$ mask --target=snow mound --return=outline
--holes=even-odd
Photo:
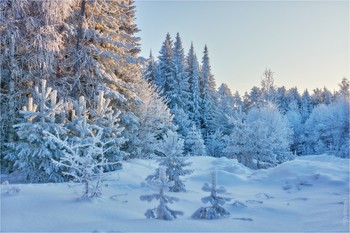
[[[176,193],[170,193],[180,201],[172,204],[175,210],[184,211],[183,215],[172,221],[153,220],[146,219],[144,214],[147,209],[156,207],[156,203],[141,202],[140,195],[151,195],[155,191],[145,183],[145,179],[148,175],[153,174],[158,165],[155,160],[144,160],[136,159],[124,162],[122,170],[111,173],[111,179],[103,187],[103,197],[90,201],[79,201],[78,198],[81,193],[81,187],[63,183],[57,184],[7,184],[1,187],[1,232],[144,232],[199,232],[203,231],[220,232],[241,231],[258,232],[289,231],[346,232],[349,228],[349,160],[327,155],[300,157],[294,160],[266,170],[252,170],[243,166],[233,159],[208,157],[204,156],[188,158],[188,162],[193,162],[189,168],[195,171],[191,174],[183,177],[188,192]],[[206,207],[200,200],[209,194],[201,189],[204,183],[211,183],[211,172],[217,170],[217,186],[224,186],[227,191],[226,197],[232,198],[223,207],[230,213],[230,217],[212,221],[202,220],[192,220],[191,215],[202,206]],[[6,195],[7,190],[21,190],[13,195]]]

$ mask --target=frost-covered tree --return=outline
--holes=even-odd
[[[64,46],[63,36],[60,31],[71,11],[72,0],[62,1],[58,0],[46,1],[32,1],[2,0],[0,3],[0,76],[1,81],[0,96],[0,104],[1,112],[0,125],[1,163],[6,163],[3,159],[7,150],[3,147],[7,142],[12,142],[18,139],[13,127],[18,122],[20,108],[25,105],[27,101],[27,96],[33,89],[36,83],[40,82],[40,79],[47,79],[50,84],[60,83],[56,79],[59,67],[58,62],[61,51]],[[63,88],[56,88],[60,97],[60,93]]]
[[[225,203],[226,201],[230,201],[232,199],[219,196],[218,194],[222,194],[226,193],[226,191],[224,187],[218,187],[217,189],[217,185],[216,172],[212,172],[211,175],[211,180],[212,178],[211,185],[207,184],[206,182],[202,188],[202,190],[206,192],[210,192],[210,196],[209,196],[202,198],[202,202],[205,203],[210,203],[211,205],[212,206],[204,207],[200,207],[194,214],[193,212],[192,218],[197,219],[216,219],[230,215],[230,214],[226,209],[222,207]]]
[[[201,71],[202,83],[202,92],[201,90],[202,98],[201,111],[202,119],[202,125],[201,125],[203,136],[204,134],[205,140],[210,134],[214,133],[217,128],[218,100],[216,89],[216,85],[214,77],[211,72],[211,68],[209,59],[209,55],[208,50],[206,45],[204,49],[204,54],[202,60],[202,67]]]
[[[228,140],[228,144],[225,150],[229,157],[234,157],[238,159],[238,161],[247,166],[254,169],[267,167],[292,159],[293,157],[290,151],[290,146],[292,138],[292,131],[288,123],[287,119],[282,116],[274,106],[270,104],[259,109],[255,108],[251,109],[248,113],[245,120],[239,118],[234,122],[235,126],[233,131]]]
[[[106,99],[102,90],[98,95],[96,95],[93,107],[89,109],[89,116],[88,120],[93,124],[100,129],[100,139],[105,145],[109,149],[104,152],[104,157],[114,165],[104,168],[107,170],[115,170],[119,166],[118,161],[127,156],[127,152],[120,150],[127,140],[120,135],[124,129],[124,128],[120,126],[120,111],[116,111],[112,108],[110,103],[110,99]]]
[[[83,185],[83,189],[82,198],[94,198],[102,195],[103,182],[107,179],[106,168],[117,163],[117,159],[121,160],[121,156],[113,155],[110,162],[108,159],[109,152],[119,150],[115,147],[124,139],[120,136],[120,129],[111,137],[114,132],[110,128],[119,126],[113,125],[107,127],[102,124],[105,122],[100,122],[102,117],[95,121],[91,121],[87,118],[89,113],[86,107],[86,102],[84,97],[80,97],[78,102],[74,103],[74,109],[72,113],[72,122],[66,127],[70,129],[69,135],[62,136],[58,134],[45,131],[43,132],[50,141],[56,142],[63,154],[59,159],[53,159],[53,163],[58,167],[65,169],[63,173],[71,181],[79,183]],[[100,95],[98,100],[100,101],[99,107],[108,108],[108,100],[104,101],[103,95]],[[118,115],[108,114],[104,120],[117,122]],[[100,113],[105,111],[105,109],[98,109],[101,111],[94,114]]]
[[[301,100],[300,112],[302,119],[302,123],[306,123],[305,122],[309,117],[313,109],[313,103],[308,91],[306,90],[305,90],[302,95]]]
[[[174,77],[173,76],[173,42],[169,33],[167,33],[166,38],[162,45],[161,50],[160,48],[158,59],[159,60],[158,65],[158,69],[157,76],[155,82],[157,86],[163,93],[163,94],[169,96],[166,94],[173,92],[176,86]],[[172,104],[170,102],[169,104],[170,108],[172,108]],[[169,101],[171,101],[171,98],[169,98]]]
[[[185,150],[186,150],[188,155],[193,156],[201,156],[206,155],[206,150],[202,136],[201,132],[197,129],[195,125],[192,125],[191,129],[187,136],[185,140]]]
[[[300,154],[300,146],[301,140],[302,142],[304,128],[302,124],[302,117],[299,111],[299,109],[295,101],[291,105],[290,103],[289,109],[285,116],[286,117],[293,132],[293,141],[291,145],[290,149],[293,153],[297,153]]]
[[[225,84],[223,84],[219,87],[218,92],[218,116],[217,121],[218,129],[220,129],[224,135],[228,135],[230,134],[232,129],[230,127],[228,121],[229,116],[233,116],[235,111],[234,106],[234,99],[231,92],[230,88]]]
[[[143,77],[146,81],[150,83],[155,83],[156,85],[157,71],[157,64],[152,54],[152,52],[150,52],[150,55],[147,61],[146,68],[145,68],[143,73]]]
[[[223,150],[226,146],[227,135],[224,135],[222,131],[218,129],[211,134],[207,136],[206,143],[206,149],[207,155],[214,157],[221,157],[224,155]]]
[[[239,93],[240,92],[236,91],[233,97],[233,102],[235,111],[236,110],[242,110],[244,106],[244,104],[242,98]]]
[[[62,152],[56,142],[47,138],[43,132],[49,132],[53,134],[62,135],[66,134],[67,130],[64,126],[60,118],[63,107],[63,102],[58,100],[57,95],[57,91],[46,85],[46,80],[41,80],[41,86],[35,86],[34,98],[29,96],[27,104],[20,113],[22,117],[21,123],[14,125],[15,130],[19,139],[14,142],[8,144],[9,152],[8,150],[6,158],[14,163],[14,168],[25,174],[29,182],[47,182],[52,181],[54,182],[63,181],[61,170],[53,165],[52,159],[58,159],[62,156]]]
[[[337,102],[329,105],[322,104],[315,108],[311,114],[309,119],[305,122],[305,135],[306,133],[305,145],[306,151],[304,151],[304,154],[315,154],[330,153],[340,157],[349,157],[349,99],[342,99]]]
[[[273,73],[271,69],[268,69],[266,68],[263,74],[263,76],[261,82],[261,96],[264,103],[273,102],[273,101],[275,97],[275,90],[276,88],[274,84],[274,71]]]
[[[170,188],[174,186],[175,182],[170,180],[169,179],[166,173],[166,168],[162,166],[158,168],[159,172],[159,177],[156,179],[149,180],[149,183],[151,186],[159,189],[159,193],[151,195],[144,195],[140,196],[140,200],[150,202],[155,199],[159,200],[159,204],[157,208],[152,209],[148,209],[144,215],[148,218],[152,218],[164,220],[173,220],[179,215],[183,215],[183,212],[170,209],[167,205],[169,203],[173,203],[174,201],[178,201],[178,198],[168,196],[164,194]]]
[[[160,166],[164,166],[166,169],[166,174],[168,178],[169,176],[169,181],[174,181],[174,185],[170,189],[171,192],[182,192],[186,191],[185,186],[180,177],[181,176],[187,175],[192,173],[192,169],[191,171],[183,168],[192,164],[187,162],[183,156],[184,140],[180,138],[176,132],[168,131],[163,141],[159,146],[157,153],[163,156],[157,160],[159,162]],[[155,174],[147,177],[148,181],[154,180],[159,178],[160,171],[158,167]]]
[[[349,100],[350,96],[350,83],[348,79],[345,78],[344,77],[339,85],[339,90],[336,95],[338,96],[346,99],[347,97]]]
[[[187,62],[187,67],[188,79],[190,86],[190,101],[191,103],[189,109],[190,115],[189,113],[190,119],[195,125],[195,126],[199,128],[201,124],[200,119],[201,121],[201,102],[200,81],[200,73],[198,60],[196,55],[194,51],[193,43],[191,43],[191,46],[186,60]]]
[[[151,158],[156,155],[160,144],[162,144],[167,132],[170,131],[176,132],[176,128],[172,122],[173,116],[170,112],[169,108],[166,104],[166,99],[159,95],[154,84],[149,84],[144,80],[140,80],[136,85],[137,94],[142,101],[138,107],[135,112],[139,119],[139,129],[137,132],[137,136],[140,140],[138,142],[134,142],[137,149],[133,155],[139,158]]]
[[[174,92],[167,93],[170,103],[171,108],[175,106],[179,108],[183,109],[186,114],[189,114],[189,108],[192,103],[190,101],[190,88],[188,80],[189,79],[188,74],[186,71],[185,62],[185,57],[181,39],[179,33],[177,33],[174,44],[173,51],[173,75],[175,82],[175,88]]]

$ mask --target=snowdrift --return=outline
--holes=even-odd
[[[122,170],[111,174],[111,181],[105,183],[102,198],[89,201],[78,200],[81,191],[81,187],[64,183],[56,184],[13,184],[1,186],[1,232],[205,232],[243,232],[248,231],[261,232],[265,231],[270,232],[312,231],[319,232],[349,232],[349,160],[326,155],[301,157],[270,169],[257,171],[248,169],[234,160],[223,158],[201,157],[190,157],[191,167],[194,171],[191,175],[183,177],[187,192],[183,193],[171,193],[181,201],[169,205],[174,209],[183,211],[184,215],[173,221],[149,220],[144,215],[147,209],[156,207],[157,202],[144,202],[139,199],[141,195],[150,194],[154,192],[145,182],[145,178],[154,172],[157,167],[155,160],[141,160],[137,159],[124,162]],[[224,186],[232,200],[226,203],[225,208],[231,213],[228,217],[216,220],[195,220],[190,217],[203,204],[200,199],[208,194],[200,189],[205,182],[210,182],[210,174],[213,170],[217,170],[217,180],[218,186]],[[1,177],[3,182],[6,177]]]

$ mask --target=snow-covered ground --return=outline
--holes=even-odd
[[[13,189],[15,186],[21,190],[13,195],[6,193],[7,187],[1,185],[1,232],[159,232],[271,232],[280,231],[349,232],[349,160],[325,155],[319,156],[305,156],[270,169],[254,171],[243,166],[236,161],[223,158],[216,159],[211,157],[193,157],[189,158],[194,173],[183,178],[188,191],[184,193],[171,193],[171,196],[177,196],[181,201],[168,205],[171,209],[184,211],[184,215],[173,221],[151,220],[145,218],[144,214],[147,209],[156,207],[156,201],[150,202],[140,201],[140,195],[155,193],[145,184],[144,179],[153,173],[158,164],[153,160],[131,160],[124,163],[123,170],[112,174],[114,181],[107,182],[103,192],[103,197],[92,201],[77,200],[81,187],[70,187],[66,184],[16,184],[8,186]],[[218,185],[225,187],[228,193],[224,196],[233,198],[223,206],[232,214],[228,218],[216,220],[194,220],[190,217],[198,208],[206,205],[201,202],[201,198],[209,194],[200,189],[205,182],[210,182],[210,171],[217,170]],[[234,205],[236,201],[243,203],[246,207]]]

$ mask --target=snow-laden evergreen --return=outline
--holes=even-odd
[[[173,115],[171,114],[164,97],[160,96],[156,90],[155,85],[147,83],[146,80],[140,80],[136,85],[137,94],[141,99],[142,101],[136,110],[136,115],[138,116],[140,125],[136,136],[140,139],[138,142],[134,142],[137,146],[134,147],[138,149],[134,152],[133,156],[140,158],[151,158],[157,155],[158,148],[163,142],[163,140],[166,136],[167,132],[171,131],[175,132],[176,128],[173,123]]]
[[[336,103],[329,105],[322,104],[314,109],[306,123],[305,122],[306,146],[307,144],[305,153],[315,154],[330,153],[334,154],[340,157],[349,157],[349,99],[339,99]]]
[[[225,151],[229,156],[237,157],[238,161],[249,167],[254,169],[270,167],[271,166],[289,160],[293,158],[292,154],[289,149],[292,142],[292,131],[289,125],[288,120],[281,115],[276,108],[276,107],[270,104],[258,109],[257,107],[250,110],[245,119],[241,116],[234,120],[234,128],[228,140],[228,144]]]
[[[191,43],[191,46],[188,54],[186,60],[187,61],[187,65],[188,81],[190,85],[190,101],[191,105],[189,106],[190,118],[193,123],[196,127],[200,128],[201,124],[201,102],[200,81],[200,73],[198,60],[196,55],[194,51],[193,43]]]
[[[56,182],[63,181],[61,170],[53,165],[52,159],[58,159],[62,156],[62,152],[59,147],[59,144],[49,138],[47,138],[44,132],[47,132],[58,135],[65,135],[67,132],[60,117],[63,110],[63,102],[58,100],[57,95],[57,91],[46,85],[46,80],[41,80],[41,85],[35,87],[34,100],[33,97],[29,97],[27,104],[20,113],[22,117],[21,123],[14,125],[17,135],[19,139],[7,145],[9,149],[6,153],[7,154],[6,159],[14,163],[14,169],[18,170],[26,175],[28,181],[33,182]]]
[[[192,126],[185,140],[185,148],[189,156],[202,156],[206,155],[206,150],[202,136],[201,132],[198,129],[195,125],[192,125]]]
[[[211,205],[212,206],[204,207],[200,207],[194,214],[193,212],[192,218],[197,219],[206,219],[210,220],[212,219],[216,219],[230,215],[229,211],[228,211],[223,207],[222,207],[226,202],[231,200],[231,198],[222,197],[217,194],[225,194],[226,192],[225,188],[223,187],[217,187],[217,184],[216,171],[211,173],[211,185],[207,184],[206,182],[202,188],[202,190],[206,192],[210,192],[210,196],[205,197],[201,199],[203,203],[210,203]]]
[[[123,137],[121,135],[124,128],[120,126],[120,111],[113,110],[110,99],[106,99],[102,90],[96,97],[92,108],[89,109],[89,121],[99,127],[101,132],[99,132],[101,138],[99,140],[109,148],[104,153],[104,157],[113,165],[105,168],[108,170],[115,170],[118,164],[117,162],[126,157],[127,153],[121,150],[121,148],[127,140]]]
[[[178,198],[168,196],[164,194],[168,190],[175,185],[175,182],[170,180],[169,179],[166,173],[166,168],[160,165],[159,169],[159,177],[156,179],[149,180],[149,184],[153,187],[159,189],[159,193],[154,194],[150,195],[144,195],[140,196],[140,200],[150,202],[154,199],[159,200],[159,204],[156,208],[152,209],[148,209],[144,215],[148,218],[152,218],[164,220],[173,220],[179,215],[183,215],[183,212],[170,209],[167,205],[168,203],[172,203],[179,200]]]
[[[157,71],[158,70],[155,82],[157,86],[162,92],[164,95],[168,96],[169,100],[169,105],[171,109],[173,107],[172,98],[167,94],[174,91],[176,84],[175,85],[175,80],[173,76],[173,42],[169,33],[167,33],[166,38],[162,45],[161,50],[160,48],[158,59],[158,61],[159,59]]]
[[[234,110],[235,101],[230,89],[227,85],[228,84],[223,84],[219,87],[218,92],[218,120],[217,118],[218,124],[218,128],[224,135],[228,135],[230,134],[232,129],[231,129],[228,121],[229,117],[234,115],[235,109]]]
[[[150,52],[150,55],[147,61],[147,63],[143,73],[143,77],[147,82],[152,83],[156,83],[157,75],[157,64],[152,54],[152,52]]]
[[[214,77],[211,72],[211,68],[210,64],[208,50],[206,45],[204,49],[204,54],[202,60],[202,67],[201,71],[202,83],[202,104],[201,102],[202,127],[201,125],[203,135],[206,140],[209,135],[215,132],[218,126],[217,118],[218,110],[218,98],[216,90],[216,85]]]
[[[104,101],[103,94],[98,97],[99,104],[97,110],[93,113],[101,116],[95,121],[88,119],[88,112],[86,108],[86,101],[84,97],[80,97],[79,102],[76,102],[74,107],[72,121],[68,126],[71,130],[69,135],[63,136],[45,131],[43,132],[47,137],[48,140],[53,141],[58,145],[63,154],[59,159],[53,159],[55,166],[65,169],[63,173],[71,181],[79,183],[84,186],[82,194],[82,198],[94,198],[102,195],[103,182],[107,179],[106,169],[115,164],[120,160],[122,155],[118,154],[120,144],[124,139],[119,135],[122,129],[118,129],[117,120],[118,114],[115,115],[111,112],[102,117],[108,107],[109,100]],[[113,122],[111,125],[105,126],[103,120]]]
[[[170,181],[174,181],[174,185],[170,189],[171,192],[185,192],[186,190],[185,185],[181,179],[180,176],[191,174],[192,170],[185,169],[185,167],[190,165],[183,156],[184,156],[183,152],[184,146],[184,140],[180,138],[176,132],[168,131],[165,137],[164,136],[163,142],[159,144],[157,152],[161,156],[157,161],[159,162],[160,166],[164,166],[166,170],[166,174]],[[154,180],[159,178],[159,168],[157,168],[155,174],[147,177],[148,181]]]

